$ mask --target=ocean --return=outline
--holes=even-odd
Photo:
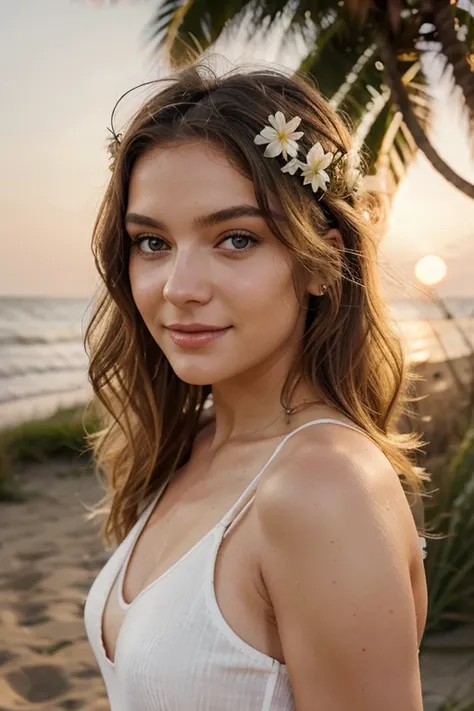
[[[21,420],[48,413],[58,407],[73,405],[87,400],[90,390],[87,375],[87,356],[82,342],[87,323],[89,302],[83,299],[65,299],[0,297],[0,428]]]
[[[81,299],[21,298],[0,297],[0,428],[29,417],[45,414],[59,407],[86,401],[91,391],[87,376],[87,356],[84,349],[83,338],[90,314],[90,301]],[[410,359],[415,362],[439,362],[460,357],[467,354],[474,341],[474,299],[447,299],[445,304],[455,319],[447,319],[435,303],[428,301],[400,301],[392,304],[393,319],[400,331]]]

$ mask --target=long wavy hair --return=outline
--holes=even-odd
[[[101,428],[88,439],[99,471],[105,476],[106,494],[91,515],[106,514],[102,534],[108,543],[121,541],[135,523],[142,507],[172,473],[186,463],[200,425],[202,411],[212,387],[191,385],[179,379],[145,326],[132,297],[128,271],[130,241],[124,227],[130,177],[137,159],[156,145],[180,141],[206,140],[225,152],[232,164],[253,181],[257,202],[275,235],[283,242],[292,256],[296,271],[321,273],[330,287],[324,298],[309,296],[303,343],[282,390],[281,404],[288,408],[292,391],[301,376],[318,387],[326,401],[363,429],[384,452],[409,492],[420,492],[423,477],[412,462],[412,451],[420,445],[413,435],[399,433],[397,424],[406,407],[409,377],[399,337],[393,332],[388,310],[379,293],[377,255],[378,229],[370,194],[348,192],[348,171],[336,170],[328,190],[321,198],[297,176],[282,173],[279,160],[265,158],[254,138],[277,110],[287,117],[299,116],[305,134],[299,145],[305,153],[318,140],[326,151],[347,153],[353,148],[349,130],[308,79],[270,68],[248,71],[234,70],[220,77],[200,62],[157,84],[159,89],[134,116],[116,148],[112,174],[94,228],[92,249],[102,284],[86,334],[86,347],[90,357],[89,376],[101,416]],[[288,220],[282,226],[271,219],[270,200],[277,197]],[[342,251],[323,239],[330,226],[339,228],[343,241]]]

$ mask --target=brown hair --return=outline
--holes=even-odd
[[[282,173],[280,160],[267,160],[253,139],[277,110],[289,118],[299,115],[304,136],[299,145],[305,153],[318,140],[326,151],[347,153],[353,147],[348,129],[308,80],[272,69],[247,71],[234,70],[219,78],[201,63],[180,71],[166,81],[135,115],[117,149],[113,171],[95,226],[92,248],[103,286],[85,337],[90,357],[89,376],[97,399],[101,402],[103,428],[89,439],[99,468],[106,474],[107,494],[94,513],[107,512],[103,535],[108,542],[122,540],[135,522],[142,506],[172,472],[184,464],[189,456],[210,387],[189,385],[178,378],[145,326],[133,300],[128,273],[130,242],[124,228],[129,179],[137,158],[157,144],[173,141],[207,140],[224,150],[231,161],[254,182],[257,201],[274,233],[286,245],[299,268],[323,274],[330,288],[323,300],[310,295],[302,350],[289,375],[282,393],[282,405],[287,406],[297,379],[303,375],[323,392],[326,402],[345,414],[376,442],[412,491],[419,492],[422,478],[407,456],[418,444],[413,436],[399,434],[395,427],[406,404],[407,372],[399,339],[392,331],[386,307],[378,292],[377,235],[369,196],[362,191],[349,195],[343,160],[338,163],[327,192],[321,198],[297,176]],[[278,198],[287,217],[287,225],[276,224],[271,218],[269,202],[272,195]],[[342,252],[323,239],[330,226],[340,229],[344,246]]]

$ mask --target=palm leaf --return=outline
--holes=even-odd
[[[321,92],[346,119],[355,132],[356,143],[364,146],[368,173],[384,170],[386,180],[391,189],[397,185],[404,175],[417,150],[390,99],[390,93],[384,83],[383,69],[378,52],[372,41],[371,27],[361,28],[359,33],[349,33],[346,21],[340,16],[324,30],[318,32],[314,49],[301,64],[300,70],[311,74],[315,79]],[[430,99],[423,74],[416,53],[408,53],[405,48],[409,46],[410,38],[406,29],[400,35],[400,53],[402,58],[398,63],[400,73],[404,76],[414,109],[422,125],[426,128],[430,117]]]
[[[417,146],[402,119],[401,115],[392,102],[388,91],[385,87],[380,104],[381,109],[366,135],[364,143],[369,159],[369,167],[373,173],[378,173],[388,192],[392,192],[403,178],[418,150]],[[419,62],[412,63],[400,63],[400,70],[407,86],[407,91],[416,114],[423,127],[427,130],[431,121],[430,100],[427,90],[425,78]]]
[[[296,3],[291,0],[223,0],[217,2],[210,0],[164,0],[150,22],[151,38],[156,44],[158,50],[165,49],[177,63],[186,58],[185,48],[191,38],[205,50],[226,31],[238,30],[244,23],[250,39],[258,33],[272,30],[275,25],[283,20],[287,26],[286,36],[290,38],[297,33],[307,36],[311,33],[312,25],[309,14],[314,0],[302,0]],[[321,7],[329,8],[332,3],[328,0],[321,0]],[[246,23],[247,18],[252,21]]]
[[[473,130],[474,128],[474,61],[473,57],[474,47],[474,23],[472,15],[469,11],[454,4],[443,4],[437,1],[433,6],[433,28],[422,34],[424,50],[430,50],[437,54],[442,63],[444,74],[449,83],[453,97],[458,88],[461,87],[464,109]]]
[[[204,50],[215,42],[230,21],[234,23],[238,22],[244,13],[254,4],[252,0],[224,0],[220,2],[214,2],[210,0],[164,0],[160,5],[150,23],[151,38],[156,44],[158,50],[166,50],[172,58],[179,62],[186,58],[186,47],[191,36]]]

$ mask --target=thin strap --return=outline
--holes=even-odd
[[[317,424],[333,424],[342,426],[364,434],[366,433],[360,428],[354,425],[332,418],[320,418],[308,422],[298,427],[285,436],[276,448],[266,463],[242,494],[234,505],[224,517],[219,524],[227,529],[223,537],[229,533],[231,529],[244,514],[250,505],[254,497],[258,482],[267,468],[274,460],[288,440],[297,433],[310,426]]]

